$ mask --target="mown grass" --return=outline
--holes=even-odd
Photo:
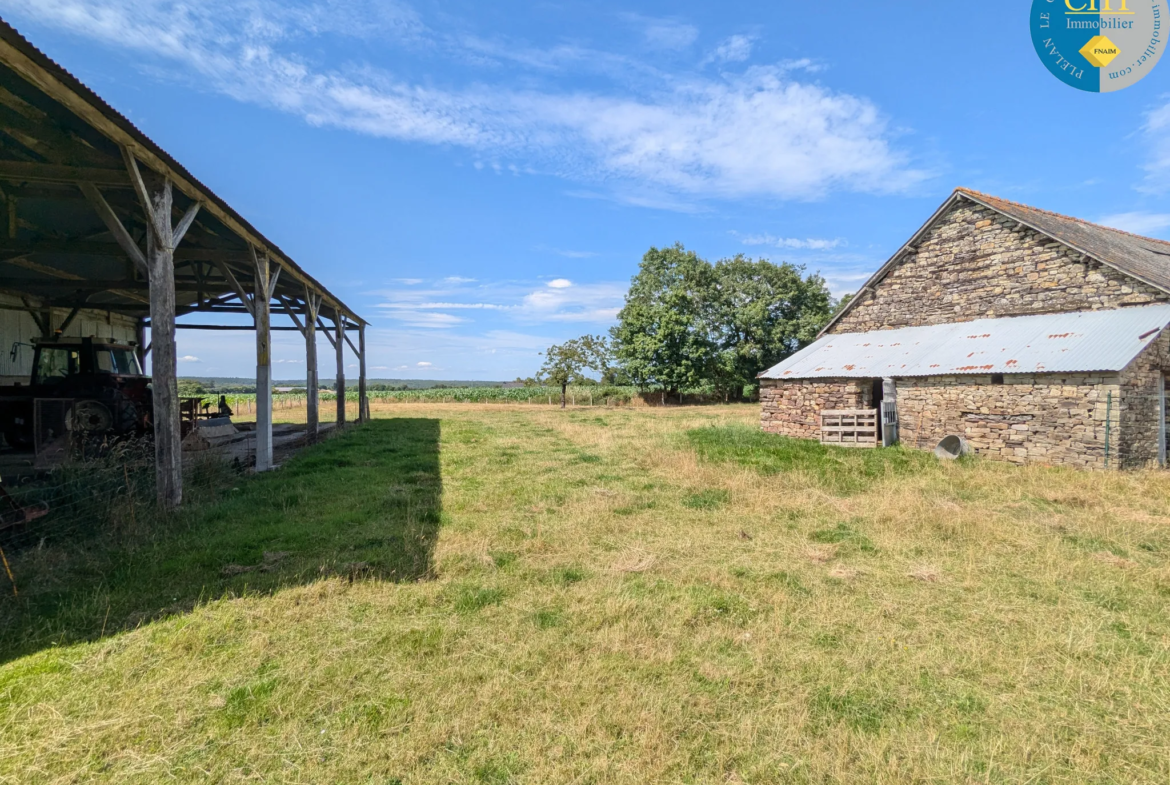
[[[1164,782],[1170,779],[1170,482],[1163,473],[1096,474],[972,461],[945,464],[900,449],[845,453],[753,434],[754,406],[591,412],[400,404],[395,410],[413,422],[438,422],[437,472],[442,492],[424,570],[393,572],[402,529],[404,485],[419,472],[417,458],[379,456],[379,445],[401,438],[402,421],[376,422],[306,454],[276,474],[241,482],[238,500],[196,511],[170,545],[160,540],[153,558],[168,563],[233,542],[263,522],[245,555],[258,562],[274,547],[290,552],[253,590],[212,570],[178,574],[191,603],[169,611],[162,586],[122,584],[123,607],[165,611],[94,635],[107,606],[59,596],[56,630],[85,630],[55,646],[48,637],[0,667],[0,782],[321,782],[483,783]],[[346,561],[349,546],[379,539],[380,571],[321,572],[315,565]],[[285,493],[301,499],[287,514],[278,502]],[[282,541],[280,515],[294,536]]]

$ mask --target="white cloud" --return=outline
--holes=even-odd
[[[1142,130],[1147,140],[1146,149],[1149,157],[1146,164],[1147,177],[1141,190],[1154,193],[1163,193],[1166,189],[1166,175],[1170,170],[1170,102],[1147,113]]]
[[[623,284],[578,284],[568,287],[547,287],[527,294],[522,301],[522,307],[516,316],[520,319],[530,321],[609,323],[615,319],[622,305],[628,287]]]
[[[304,364],[306,360],[290,359],[280,359],[274,360],[274,364]]]
[[[202,362],[198,357],[190,355],[186,355],[178,358],[178,362],[198,363]]]
[[[642,26],[642,31],[646,44],[654,49],[669,50],[680,50],[689,47],[698,38],[699,32],[695,26],[675,19],[661,18],[651,18],[636,14],[626,14],[627,18],[636,24]]]
[[[394,282],[408,286],[414,286],[423,283],[423,279],[413,278],[401,278],[397,279],[394,279]]]
[[[783,249],[796,249],[821,251],[834,249],[846,245],[846,240],[839,238],[832,239],[816,238],[791,238],[779,237],[766,233],[761,234],[741,235],[733,231],[743,244],[753,246],[765,245]]]
[[[534,250],[550,252],[567,258],[578,259],[591,258],[597,256],[598,252],[559,249],[542,246],[539,246]]]
[[[490,310],[504,310],[509,306],[499,304],[489,303],[428,302],[413,303],[409,302],[396,303],[395,302],[379,303],[376,307],[383,309],[414,310],[434,310],[467,309]]]
[[[744,62],[750,57],[754,42],[754,38],[746,35],[733,35],[721,42],[704,60],[701,64],[706,64],[714,62]]]
[[[1153,235],[1170,228],[1170,213],[1156,213],[1140,211],[1134,211],[1106,216],[1098,220],[1098,223],[1125,231],[1141,235]]]
[[[421,361],[415,364],[419,367],[431,367],[432,363],[424,361]]]
[[[401,322],[407,326],[436,329],[448,328],[465,322],[466,320],[450,314],[431,311],[425,311],[402,309],[388,311],[386,315]]]
[[[339,22],[332,19],[335,3],[320,3],[292,12],[272,0],[253,0],[238,5],[178,4],[165,0],[1,0],[6,12],[101,42],[135,57],[158,72],[150,57],[182,66],[186,77],[203,88],[298,116],[307,122],[400,141],[460,146],[480,153],[519,159],[572,180],[604,183],[618,193],[634,189],[626,201],[671,209],[672,194],[698,198],[737,198],[767,196],[789,199],[819,198],[834,189],[878,193],[904,191],[926,177],[896,146],[883,114],[867,99],[792,78],[796,63],[760,66],[714,78],[658,74],[652,83],[620,86],[610,92],[509,87],[482,81],[470,86],[445,88],[416,83],[367,66],[324,67],[300,53],[319,48],[298,46],[305,36],[325,33],[364,35],[353,15]],[[683,22],[637,18],[649,39],[664,47],[689,47],[698,31]],[[430,34],[405,11],[381,23],[400,38]],[[356,18],[376,13],[372,2]]]
[[[572,281],[562,278],[550,280],[547,284],[547,286],[554,289],[566,289],[572,287],[573,285]]]
[[[444,282],[451,284],[457,284],[474,283],[477,279],[457,276],[451,276],[444,279]]]

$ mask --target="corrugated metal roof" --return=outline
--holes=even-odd
[[[1129,308],[1002,318],[859,333],[826,335],[759,376],[768,379],[914,377],[962,374],[1122,371],[1170,322],[1170,304]]]

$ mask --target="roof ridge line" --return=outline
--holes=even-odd
[[[1170,245],[1170,241],[1163,240],[1135,233],[1076,217],[1037,207],[979,191],[974,189],[961,186],[956,188],[955,192],[974,196],[978,198],[996,201],[1017,207],[1100,229],[1106,230],[1138,239],[1150,241],[1165,245]]]

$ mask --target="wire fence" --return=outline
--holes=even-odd
[[[220,499],[238,485],[242,477],[255,463],[255,439],[238,440],[231,449],[215,448],[183,452],[183,507],[179,512],[162,509],[156,502],[154,446],[152,438],[95,438],[73,433],[68,436],[64,459],[52,467],[36,467],[36,455],[28,452],[26,466],[18,466],[8,459],[5,476],[0,479],[0,596],[19,597],[21,575],[41,582],[63,554],[119,548],[132,549],[167,533],[191,508]],[[320,442],[333,437],[340,431],[332,428],[319,434]],[[293,442],[288,449],[298,449],[304,441]],[[94,582],[101,582],[102,575],[94,575]]]
[[[66,543],[75,548],[102,541],[106,544],[146,539],[172,515],[156,506],[153,442],[146,438],[120,440],[99,445],[75,445],[67,459],[51,469],[11,475],[0,486],[0,554],[12,595],[20,592],[12,571],[12,564],[31,550],[42,550]],[[230,488],[245,470],[247,461],[225,459],[222,454],[211,451],[183,455],[184,497],[190,504],[216,498]]]

